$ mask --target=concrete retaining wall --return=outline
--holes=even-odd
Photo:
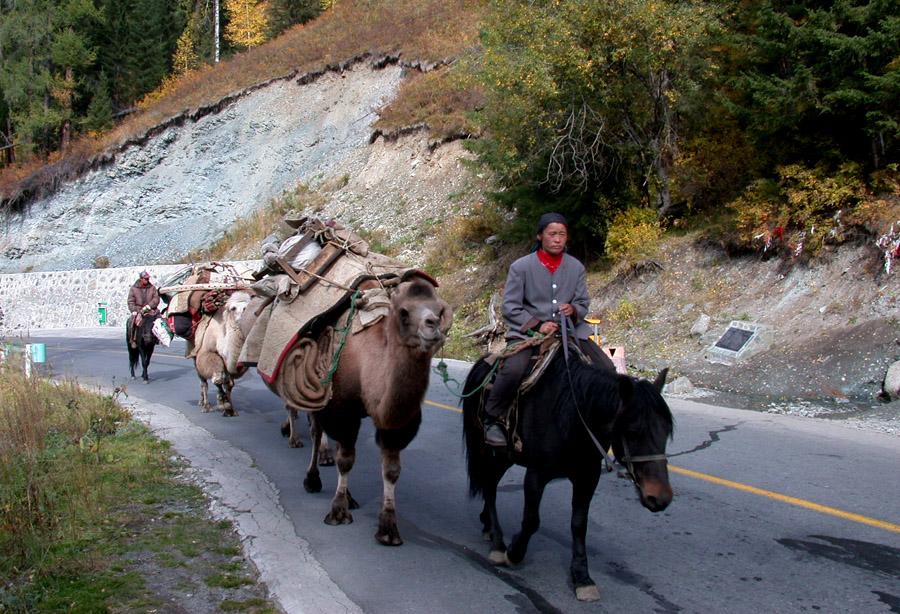
[[[160,280],[186,266],[182,264],[168,265],[11,274],[0,274],[0,335],[21,335],[33,330],[52,328],[79,328],[100,326],[98,304],[106,302],[106,322],[103,326],[124,327],[129,314],[127,306],[128,291],[137,279],[141,271],[146,270],[151,276],[151,282],[158,287]],[[249,267],[256,268],[260,262],[245,262]]]

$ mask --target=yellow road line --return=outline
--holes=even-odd
[[[729,480],[674,466],[670,464],[668,468],[674,472],[768,498],[812,510],[893,532],[900,533],[900,525],[829,507],[801,499],[762,489]],[[451,411],[462,412],[459,408],[446,405],[426,400],[426,404]],[[175,358],[180,358],[174,355],[159,354]]]
[[[424,402],[427,404],[435,406],[440,408],[449,410],[461,413],[461,409],[454,407],[434,402],[426,400]]]
[[[812,510],[893,532],[900,533],[900,525],[825,506],[801,499],[762,489],[725,479],[682,468],[669,464],[668,470],[681,474],[768,498]],[[459,412],[457,408],[429,401],[424,401],[428,404],[441,408]]]
[[[699,479],[772,499],[860,523],[894,532],[900,533],[900,525],[867,517],[818,504],[794,497],[788,496],[732,481],[670,465],[668,470]]]

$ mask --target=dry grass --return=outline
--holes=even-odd
[[[96,466],[107,456],[105,441],[129,415],[110,398],[83,393],[74,382],[69,381],[53,384],[38,376],[26,378],[22,372],[2,363],[0,367],[0,481],[4,486],[0,491],[0,548],[9,556],[8,565],[25,564],[53,542],[55,534],[74,532],[73,527],[93,514],[100,498],[110,493],[98,491],[94,472],[78,469],[83,465]],[[0,568],[0,576],[8,572],[8,568]]]
[[[167,82],[143,102],[139,111],[106,135],[78,139],[67,154],[51,160],[30,161],[0,170],[0,197],[7,199],[23,192],[31,193],[53,188],[58,182],[80,172],[97,155],[132,139],[139,139],[155,126],[182,113],[217,104],[227,96],[273,79],[322,70],[329,65],[338,65],[364,55],[383,56],[398,55],[404,63],[429,67],[450,61],[474,46],[481,9],[479,0],[344,0],[308,24],[296,26],[278,38],[213,66],[206,67]]]
[[[479,128],[470,121],[469,114],[481,104],[482,96],[463,74],[450,68],[442,68],[408,79],[403,83],[396,99],[380,113],[380,117],[374,127],[380,132],[388,136],[399,134],[406,128],[413,126],[427,126],[434,141],[440,141],[452,138],[473,136],[479,134]]]
[[[213,522],[206,511],[209,505],[199,488],[176,478],[183,468],[166,442],[158,440],[111,397],[81,389],[75,380],[52,382],[39,372],[28,378],[14,365],[23,362],[20,349],[7,355],[8,362],[0,361],[0,553],[0,612],[163,612],[174,601],[197,614],[237,610],[259,614],[275,612],[253,568],[242,561],[240,543],[229,522]]]

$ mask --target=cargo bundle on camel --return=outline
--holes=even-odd
[[[263,247],[264,268],[253,276],[258,280],[246,288],[235,288],[231,297],[211,318],[222,317],[222,335],[215,344],[226,373],[233,378],[254,365],[268,387],[285,401],[292,440],[298,442],[293,423],[299,409],[310,415],[313,450],[303,486],[313,493],[322,489],[318,467],[323,431],[338,442],[337,457],[340,477],[326,522],[333,525],[353,522],[349,510],[357,506],[348,489],[348,476],[355,460],[355,447],[361,420],[371,416],[382,453],[383,501],[376,538],[386,546],[403,543],[397,530],[393,491],[400,474],[400,453],[415,436],[422,419],[421,406],[429,380],[432,358],[443,343],[452,323],[452,308],[436,295],[437,282],[428,275],[387,256],[373,252],[362,238],[336,223],[305,217],[285,220],[297,232],[284,241],[268,240]],[[200,324],[194,338],[194,345],[209,346],[206,337],[216,330],[211,322],[199,340]]]
[[[211,262],[187,267],[166,279],[160,291],[169,301],[167,312],[171,327],[175,334],[187,340],[186,357],[193,359],[201,385],[200,405],[205,413],[213,410],[208,400],[208,379],[217,386],[218,409],[226,416],[237,415],[231,403],[230,395],[235,380],[248,370],[237,365],[237,357],[243,343],[243,335],[239,329],[240,315],[252,297],[250,287],[254,279],[252,270],[243,266]]]

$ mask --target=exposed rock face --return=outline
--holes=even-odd
[[[97,257],[105,256],[114,267],[170,262],[214,241],[235,221],[300,183],[310,184],[338,174],[354,175],[364,169],[374,149],[369,143],[378,109],[395,97],[403,70],[394,64],[378,69],[357,64],[342,72],[327,72],[311,83],[299,86],[296,80],[278,80],[234,100],[216,113],[169,127],[142,145],[122,151],[113,163],[69,183],[50,196],[32,203],[24,213],[4,222],[0,239],[0,272],[46,271],[90,268]]]

